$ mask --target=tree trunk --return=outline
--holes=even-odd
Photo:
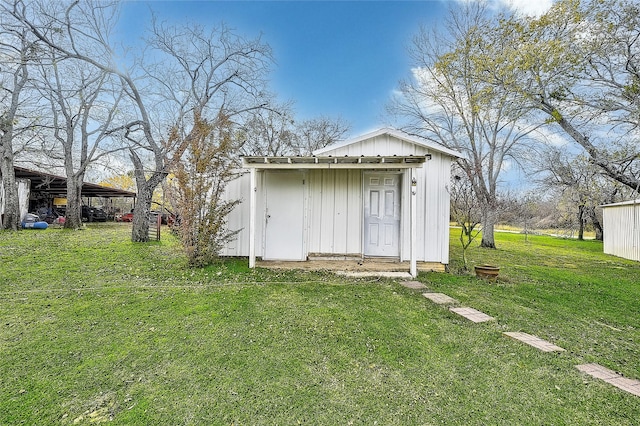
[[[81,214],[82,204],[81,193],[83,177],[74,176],[67,177],[67,203],[65,217],[66,215],[64,227],[67,229],[79,229],[82,225]]]
[[[4,204],[4,210],[3,217],[0,224],[0,229],[7,229],[15,231],[20,230],[20,211],[18,191],[13,163],[13,153],[11,149],[7,149],[3,139],[3,143],[0,147],[0,175],[2,178],[2,182],[4,189],[4,198],[2,201]]]
[[[578,208],[577,218],[578,220],[578,240],[582,241],[583,239],[584,241],[584,216],[585,206],[581,204]]]
[[[3,91],[3,101],[9,100],[8,104],[3,102],[3,110],[0,119],[0,175],[4,189],[4,210],[3,217],[0,221],[0,229],[7,229],[16,231],[21,229],[20,204],[14,169],[14,150],[13,146],[14,130],[14,123],[18,122],[18,111],[20,104],[20,94],[29,80],[26,58],[26,52],[31,52],[32,45],[27,43],[24,32],[18,33],[15,47],[19,49],[21,56],[21,61],[8,80],[12,80],[13,86],[3,86],[9,82],[4,80],[0,85]],[[3,44],[12,44],[10,37],[7,41],[3,39]],[[8,65],[7,70],[3,70],[11,73],[11,65]]]
[[[134,210],[132,226],[132,242],[149,242],[149,223],[150,209],[154,188],[148,188],[148,181],[142,188],[139,184],[138,186],[138,194]]]
[[[136,184],[138,193],[136,203],[134,208],[134,212],[132,227],[132,242],[149,242],[149,220],[153,195],[155,189],[168,174],[164,172],[154,172],[147,181],[142,162],[134,151],[130,151],[130,156],[134,165],[134,172],[136,180]]]
[[[595,231],[595,239],[598,241],[603,241],[603,229],[601,224],[596,214],[595,208],[593,207],[592,207],[588,209],[587,213],[590,219]]]
[[[483,216],[482,227],[482,238],[480,246],[484,248],[490,248],[494,249],[496,248],[494,236],[494,231],[495,225],[497,221],[497,213],[496,208],[491,206],[486,208]]]

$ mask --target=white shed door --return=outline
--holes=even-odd
[[[364,255],[371,256],[399,257],[400,215],[400,174],[392,173],[365,173],[364,178],[364,238],[365,242]]]
[[[302,172],[295,171],[289,172],[266,172],[265,173],[265,187],[266,203],[264,260],[305,260],[304,249],[304,176]]]

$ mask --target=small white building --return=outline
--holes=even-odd
[[[603,217],[603,237],[604,253],[609,254],[628,259],[640,261],[640,200],[629,201],[606,205],[602,205]]]
[[[256,256],[266,260],[304,261],[311,258],[387,258],[409,262],[411,275],[416,276],[418,266],[441,271],[449,261],[449,225],[450,199],[448,188],[452,161],[461,154],[436,144],[390,129],[383,129],[318,150],[312,156],[270,157],[243,157],[243,166],[249,171],[227,187],[228,198],[243,200],[229,216],[228,229],[241,229],[235,240],[228,244],[221,254],[229,256],[248,256],[250,267],[255,267]]]

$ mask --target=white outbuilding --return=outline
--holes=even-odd
[[[243,166],[247,172],[227,187],[228,198],[242,200],[228,218],[228,229],[240,229],[236,239],[228,244],[221,254],[228,256],[249,256],[249,266],[254,268],[257,257],[266,260],[304,261],[315,258],[351,258],[395,260],[408,263],[411,274],[415,277],[418,269],[442,270],[449,262],[449,228],[450,198],[448,191],[452,161],[461,154],[441,146],[393,129],[383,129],[315,151],[312,156],[243,157]]]
[[[609,254],[628,259],[640,261],[640,200],[631,200],[602,206],[603,216],[603,239],[604,253]]]

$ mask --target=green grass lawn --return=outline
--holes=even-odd
[[[640,398],[577,372],[574,365],[594,361],[633,378],[640,378],[640,264],[602,254],[602,244],[537,236],[497,234],[498,250],[470,249],[470,263],[494,263],[502,266],[499,281],[490,284],[467,274],[421,274],[419,278],[433,291],[441,291],[497,318],[495,323],[473,324],[392,281],[346,279],[320,273],[250,271],[243,260],[232,260],[201,270],[189,269],[174,239],[166,232],[161,243],[131,244],[128,224],[91,225],[81,231],[50,230],[0,234],[0,424],[93,424],[112,420],[112,424],[246,424],[541,424],[639,424]],[[503,330],[533,333],[568,350],[563,353],[545,354],[502,335]],[[452,270],[458,270],[460,255],[455,239],[452,243]]]

